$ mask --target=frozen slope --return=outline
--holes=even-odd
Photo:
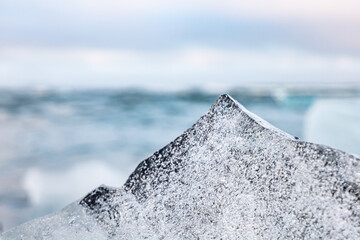
[[[3,235],[3,239],[91,239],[276,239],[360,239],[360,159],[346,153],[325,146],[299,141],[272,126],[248,111],[241,105],[227,95],[222,95],[207,113],[182,135],[147,159],[140,163],[122,188],[115,189],[102,186],[90,193],[78,203],[74,203],[57,214],[35,220],[7,232]]]

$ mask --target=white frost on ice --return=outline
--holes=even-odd
[[[71,204],[59,212],[36,219],[14,228],[11,230],[0,236],[0,239],[23,240],[40,240],[44,239],[69,240],[87,240],[91,239],[102,240],[108,239],[107,234],[95,221],[91,216],[87,215],[82,207],[77,202]]]

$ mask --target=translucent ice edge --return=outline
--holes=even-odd
[[[236,105],[236,106],[240,108],[245,114],[256,122],[263,127],[274,132],[275,133],[280,136],[291,139],[292,140],[297,140],[297,138],[285,132],[274,126],[265,120],[253,113],[246,109],[244,106],[227,94],[225,94],[221,96],[231,99]]]

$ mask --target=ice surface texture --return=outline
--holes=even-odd
[[[20,238],[21,234],[27,238],[62,239],[98,239],[102,238],[109,239],[300,239],[360,239],[360,159],[344,152],[321,145],[300,141],[272,126],[248,111],[244,107],[227,95],[222,95],[211,108],[209,112],[202,117],[188,130],[172,142],[139,164],[122,188],[111,188],[102,186],[90,193],[77,204],[70,205],[77,211],[67,208],[53,216],[36,220],[14,229],[4,234],[4,239]]]

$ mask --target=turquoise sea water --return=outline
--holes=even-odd
[[[80,91],[38,90],[0,90],[0,221],[6,230],[29,219],[55,211],[80,198],[101,183],[120,187],[138,163],[174,139],[194,123],[202,115],[206,112],[221,93],[209,93],[195,90],[169,93],[134,90],[84,90]],[[307,118],[309,120],[309,111],[316,102],[323,99],[358,99],[360,95],[358,91],[299,91],[295,92],[277,91],[256,91],[252,89],[240,89],[229,94],[251,111],[281,129],[301,139],[305,138]]]

